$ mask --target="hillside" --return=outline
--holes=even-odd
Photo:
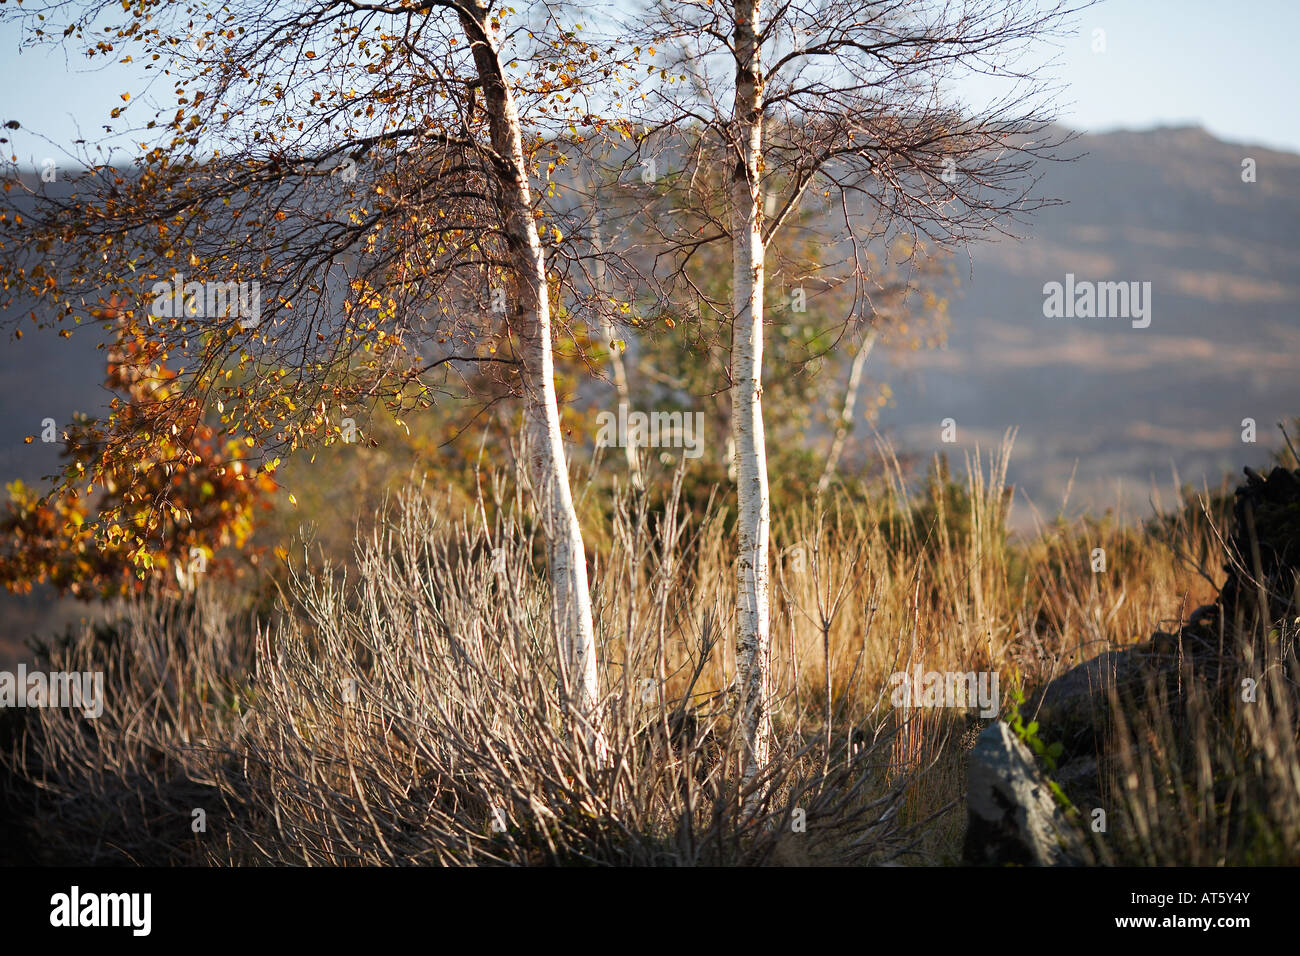
[[[1300,409],[1300,156],[1221,142],[1196,127],[1082,136],[1074,143],[1083,158],[1045,168],[1042,191],[1067,203],[1039,212],[1022,240],[973,245],[952,308],[948,348],[908,357],[906,367],[890,371],[898,401],[882,413],[882,424],[908,449],[941,449],[938,422],[955,417],[960,447],[994,443],[1007,427],[1020,428],[1010,478],[1047,514],[1057,510],[1077,462],[1071,506],[1111,507],[1121,486],[1128,506],[1145,510],[1152,478],[1168,490],[1172,464],[1184,482],[1216,481],[1243,461],[1266,460],[1262,447],[1280,440],[1275,423]],[[1146,329],[1121,319],[1045,318],[1043,286],[1070,273],[1080,280],[1151,282],[1152,316]],[[1248,416],[1258,423],[1259,446],[1241,444],[1241,421]],[[1241,182],[1242,158],[1257,160],[1257,182]]]

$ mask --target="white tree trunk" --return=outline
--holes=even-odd
[[[501,191],[500,209],[516,282],[516,302],[510,303],[512,322],[520,339],[528,467],[548,549],[549,576],[552,589],[552,623],[560,651],[561,693],[584,737],[603,755],[605,750],[600,718],[597,658],[584,544],[570,486],[554,380],[551,322],[545,260],[533,213],[518,115],[495,46],[483,26],[487,8],[480,2],[461,18],[480,78]]]
[[[761,400],[762,390],[764,261],[760,175],[762,159],[762,95],[757,31],[760,12],[759,0],[736,0],[736,62],[735,127],[741,150],[733,176],[731,220],[733,255],[732,415],[738,494],[738,539],[737,572],[738,598],[737,672],[740,694],[740,721],[747,753],[743,776],[748,782],[768,761],[770,735],[769,698],[769,493]]]
[[[824,470],[819,480],[817,491],[818,496],[824,494],[833,478],[846,443],[848,434],[852,426],[855,406],[862,379],[866,361],[874,347],[878,336],[878,330],[873,328],[867,334],[862,341],[853,361],[846,389],[844,404]]]
[[[524,413],[528,465],[548,547],[548,561],[552,595],[552,619],[561,650],[562,663],[561,686],[566,701],[571,704],[595,738],[600,732],[597,660],[590,595],[582,533],[571,492],[555,387],[549,307],[542,254],[534,234],[534,246],[528,257],[537,263],[533,274],[519,276],[527,291],[521,290],[520,312],[524,350]]]
[[[602,333],[609,351],[612,375],[619,402],[628,406],[629,414],[632,410],[630,390],[624,358],[618,345],[619,337],[614,323],[605,312],[602,305],[600,313]],[[631,485],[639,491],[644,487],[639,458],[639,449],[634,442],[626,440],[623,444]],[[603,238],[601,232],[600,212],[598,207],[594,213],[592,231],[594,248],[598,256],[603,255]],[[602,256],[596,262],[596,283],[599,294],[607,295],[605,279],[605,262]]]

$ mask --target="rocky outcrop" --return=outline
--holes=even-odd
[[[1266,477],[1247,467],[1247,483],[1237,488],[1234,508],[1235,529],[1225,569],[1228,577],[1218,599],[1225,627],[1240,629],[1264,614],[1269,623],[1296,617],[1300,604],[1300,473],[1277,466]]]
[[[1166,699],[1178,700],[1179,678],[1195,671],[1225,703],[1231,696],[1238,663],[1232,655],[1261,632],[1260,623],[1294,619],[1300,609],[1300,474],[1279,466],[1265,476],[1246,468],[1247,481],[1235,491],[1234,526],[1224,565],[1226,580],[1215,603],[1197,608],[1175,633],[1157,631],[1148,642],[1103,653],[1067,671],[1032,694],[1021,709],[1026,721],[1038,721],[1040,738],[1063,745],[1054,776],[1057,784],[1083,814],[1100,804],[1100,774],[1105,771],[1107,736],[1115,702],[1123,708],[1148,699],[1161,683],[1171,692]],[[1027,750],[1007,725],[999,722],[983,732],[969,762],[967,861],[973,863],[1031,863],[1050,866],[1073,861],[1076,857],[1044,837],[1050,820],[1059,823],[1060,815],[1049,813],[1041,792],[1047,783]]]
[[[1013,864],[1043,866],[1078,865],[1081,858],[1070,828],[1031,752],[1006,723],[997,720],[980,734],[970,758],[967,796],[969,815],[964,854],[968,862],[976,864]]]

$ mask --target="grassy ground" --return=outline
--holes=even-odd
[[[558,704],[539,549],[526,512],[505,489],[463,512],[447,497],[409,488],[360,535],[353,555],[330,570],[292,550],[278,611],[254,611],[227,588],[204,588],[195,599],[137,604],[115,630],[77,637],[51,654],[59,666],[107,669],[110,703],[92,734],[64,710],[30,711],[10,734],[7,759],[18,817],[30,820],[38,857],[106,862],[513,863],[957,863],[964,835],[965,757],[985,719],[964,710],[893,706],[890,677],[900,671],[996,672],[1004,717],[1014,687],[1032,688],[1101,651],[1141,642],[1215,597],[1227,520],[1223,494],[1185,495],[1159,519],[1127,525],[1112,518],[1041,521],[1029,536],[1008,533],[1010,443],[910,489],[899,462],[885,450],[875,484],[782,504],[773,515],[772,694],[777,754],[770,777],[747,789],[729,719],[734,595],[728,508],[668,473],[659,495],[614,494],[603,512],[585,495],[613,768],[570,734]],[[1148,765],[1131,800],[1153,805],[1173,796],[1171,772]],[[1171,847],[1162,862],[1223,859],[1204,846]],[[198,833],[188,823],[199,808],[211,825]],[[506,570],[491,562],[492,546],[506,548]]]

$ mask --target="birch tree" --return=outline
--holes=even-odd
[[[732,251],[732,326],[731,389],[738,497],[737,581],[737,713],[747,745],[746,778],[752,779],[767,762],[770,736],[769,665],[769,498],[763,406],[765,253],[773,238],[803,205],[824,206],[829,244],[845,253],[836,266],[859,283],[858,309],[864,308],[870,275],[868,251],[890,236],[904,235],[944,251],[991,232],[1003,232],[1046,200],[1033,198],[1035,159],[1052,154],[1050,86],[1040,78],[1044,61],[1035,47],[1068,26],[1068,5],[1021,0],[694,0],[650,9],[643,37],[661,42],[678,82],[658,85],[649,99],[644,125],[653,133],[641,142],[674,138],[690,167],[730,169],[730,213],[707,232],[675,236],[665,227],[664,241],[686,261],[707,242],[726,242]],[[1007,85],[995,100],[971,109],[955,98],[955,82],[970,74],[1001,78]]]
[[[17,168],[18,145],[33,117],[8,117],[13,154],[0,215],[0,288],[38,324],[59,325],[66,336],[110,298],[138,306],[120,312],[127,334],[141,336],[180,370],[144,412],[103,422],[93,465],[62,480],[94,488],[123,463],[151,462],[170,473],[191,467],[186,455],[157,460],[156,436],[181,436],[214,416],[221,434],[250,448],[252,474],[272,474],[282,455],[316,442],[346,441],[357,416],[385,403],[398,419],[465,381],[467,369],[492,369],[522,394],[528,472],[547,544],[562,692],[581,737],[600,748],[596,647],[583,539],[570,489],[553,373],[550,252],[563,240],[534,185],[553,167],[558,136],[600,136],[612,128],[588,111],[596,100],[627,113],[620,97],[633,86],[619,65],[545,10],[528,23],[492,0],[245,2],[212,7],[142,0],[139,4],[29,4],[3,14],[31,43],[60,42],[92,63],[132,64],[154,78],[139,90],[124,89],[98,145],[69,144],[59,159],[67,182],[40,183]],[[126,531],[142,554],[169,500],[128,494]],[[120,152],[122,141],[139,145],[134,156]]]
[[[833,435],[817,486],[817,496],[824,496],[833,481],[855,424],[858,399],[864,381],[866,364],[883,334],[889,330],[898,330],[906,334],[927,321],[941,331],[948,301],[940,297],[934,287],[945,269],[945,265],[927,255],[917,261],[915,270],[887,277],[878,287],[873,299],[869,321],[864,322],[849,368],[841,410],[833,422]],[[920,337],[912,338],[913,347],[921,347]],[[885,402],[886,396],[881,394],[880,401]],[[909,253],[907,259],[917,259]]]

